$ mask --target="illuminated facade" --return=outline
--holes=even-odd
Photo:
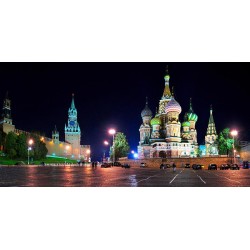
[[[151,158],[155,158],[159,157],[163,158],[180,157],[196,157],[198,153],[198,149],[196,125],[198,118],[198,116],[194,113],[191,98],[190,101],[190,106],[189,111],[185,113],[184,120],[181,124],[179,117],[182,111],[180,104],[175,100],[173,90],[170,92],[170,76],[167,69],[167,73],[165,77],[165,86],[162,98],[159,103],[159,107],[156,111],[155,117],[153,119],[153,114],[148,105],[148,101],[147,99],[145,107],[141,113],[142,123],[139,130],[140,134],[140,140],[138,148],[138,159]]]
[[[77,111],[75,107],[74,96],[73,94],[71,105],[68,112],[68,125],[65,125],[65,142],[60,141],[59,135],[60,136],[59,132],[56,127],[52,132],[52,138],[45,137],[41,136],[41,140],[45,143],[48,150],[48,155],[51,156],[63,157],[72,158],[77,160],[82,159],[80,160],[91,161],[90,155],[91,153],[90,149],[90,145],[81,145],[80,140],[81,142],[81,132],[80,127],[77,120]],[[22,130],[16,129],[12,123],[11,108],[11,102],[7,94],[4,100],[3,107],[2,116],[0,122],[0,128],[4,133],[8,134],[9,132],[13,132],[17,134],[24,133],[28,136],[30,133]]]
[[[216,130],[215,124],[213,116],[213,110],[211,105],[210,112],[210,116],[207,131],[207,135],[206,133],[205,139],[206,155],[209,156],[214,155],[218,155],[218,145],[217,141],[218,137]]]

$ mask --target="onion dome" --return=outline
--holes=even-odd
[[[185,121],[182,123],[182,127],[190,127],[190,122],[189,121]]]
[[[172,98],[168,103],[165,110],[166,113],[173,112],[177,112],[179,114],[181,113],[182,109],[180,105],[174,98],[173,96]]]
[[[152,117],[152,112],[148,106],[148,98],[146,98],[146,103],[145,107],[141,113],[141,116],[142,118],[147,116]]]
[[[156,117],[152,119],[150,123],[151,125],[152,126],[157,125],[161,125],[161,119],[158,117]]]
[[[192,121],[197,122],[198,118],[198,117],[194,112],[192,106],[192,100],[190,97],[190,108],[188,112],[187,113],[188,121]]]

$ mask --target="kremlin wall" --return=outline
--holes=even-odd
[[[83,160],[89,162],[91,161],[91,156],[90,145],[80,145],[81,137],[81,130],[77,120],[77,111],[75,105],[74,98],[73,94],[71,105],[68,111],[68,124],[65,125],[65,141],[59,141],[59,133],[56,127],[52,132],[52,138],[45,137],[41,136],[41,140],[45,143],[48,150],[48,156],[61,157],[78,160]],[[3,103],[3,109],[2,116],[0,120],[0,128],[4,133],[8,134],[9,132],[13,132],[17,134],[25,134],[29,137],[31,133],[23,130],[16,129],[12,122],[11,107],[11,102],[7,93]]]

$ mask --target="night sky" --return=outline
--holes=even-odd
[[[203,143],[208,123],[210,103],[213,107],[217,132],[226,127],[239,129],[239,136],[241,140],[250,140],[249,131],[249,93],[247,89],[250,77],[250,63],[169,63],[164,63],[0,63],[0,97],[1,105],[7,89],[12,103],[12,112],[13,124],[19,129],[30,131],[39,131],[44,132],[46,136],[51,137],[51,132],[56,124],[60,134],[60,140],[64,140],[64,126],[67,121],[68,110],[73,92],[75,96],[75,102],[78,113],[78,119],[82,132],[82,144],[90,144],[92,149],[92,155],[94,159],[99,160],[103,154],[104,150],[103,141],[107,139],[111,140],[111,136],[106,132],[111,126],[126,134],[132,150],[136,150],[139,140],[139,128],[142,122],[140,114],[145,105],[145,96],[149,97],[149,106],[154,113],[164,90],[164,78],[166,65],[169,65],[170,81],[170,86],[174,86],[175,97],[182,107],[181,120],[183,119],[184,114],[189,108],[189,98],[193,97],[193,108],[199,118],[197,123],[198,139],[199,144]]]

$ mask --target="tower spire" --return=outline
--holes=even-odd
[[[168,66],[167,64],[166,67],[166,75],[169,75]]]
[[[172,96],[174,99],[174,86],[172,86]]]
[[[72,93],[72,98],[71,109],[75,109],[74,95],[74,93]]]
[[[171,92],[169,86],[170,77],[169,73],[168,64],[166,67],[166,73],[164,78],[165,82],[165,87],[163,95],[163,99],[170,98],[171,96]]]
[[[210,114],[208,127],[207,131],[207,135],[217,134],[214,120],[213,113],[212,105],[210,105]]]
[[[193,112],[192,101],[192,97],[190,97],[190,102],[189,113],[193,113],[194,111]]]

